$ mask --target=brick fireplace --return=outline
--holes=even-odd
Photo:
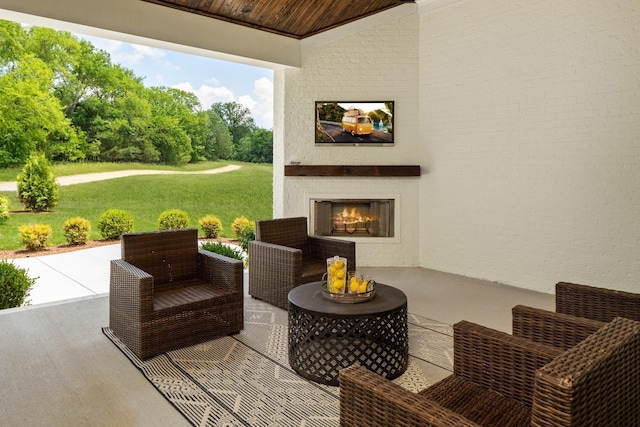
[[[309,219],[308,225],[310,234],[323,235],[333,238],[355,241],[357,245],[356,254],[359,266],[414,266],[418,265],[419,241],[419,204],[418,191],[420,171],[420,166],[382,166],[370,165],[364,166],[342,165],[286,165],[282,184],[274,175],[275,186],[283,185],[282,199],[273,201],[283,209],[275,212],[276,217],[305,216]],[[350,225],[335,220],[336,215],[347,210],[347,215],[351,214],[351,208],[355,208],[362,219],[385,216],[379,223],[360,221]],[[319,220],[317,212],[324,214],[325,220]]]

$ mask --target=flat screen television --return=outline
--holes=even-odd
[[[315,127],[315,146],[394,146],[394,101],[315,101],[316,120]]]

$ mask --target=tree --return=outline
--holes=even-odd
[[[206,159],[210,160],[227,159],[231,159],[234,153],[233,138],[227,126],[216,112],[211,109],[201,113],[207,117],[208,126],[203,150],[203,154]]]
[[[154,87],[147,90],[153,118],[152,123],[152,137],[154,145],[160,153],[160,162],[174,164],[183,164],[191,161],[194,150],[192,144],[192,135],[197,150],[202,143],[205,135],[193,131],[199,124],[200,119],[196,111],[199,107],[199,101],[195,95],[175,88]]]
[[[4,68],[7,71],[11,71],[17,61],[22,57],[25,52],[24,47],[24,43],[27,37],[26,33],[20,24],[9,21],[0,20],[0,70]]]
[[[236,159],[243,161],[259,163],[273,163],[273,135],[272,131],[264,129],[258,129],[242,138],[236,157]]]
[[[232,140],[235,147],[238,147],[240,140],[248,134],[254,131],[257,127],[251,115],[250,110],[239,103],[235,102],[228,102],[224,103],[215,103],[211,106],[211,110],[217,114],[227,126],[232,136]]]
[[[64,153],[66,159],[74,160],[85,156],[80,149],[82,138],[76,131],[69,120],[64,117],[60,103],[50,92],[54,74],[43,62],[32,55],[23,55],[13,69],[0,77],[0,149],[0,166],[24,164],[30,153],[36,149],[53,156]]]

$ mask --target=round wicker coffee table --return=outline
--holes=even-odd
[[[337,303],[322,298],[321,282],[313,282],[295,288],[288,293],[289,307],[288,313],[289,323],[289,363],[298,374],[313,381],[324,384],[338,386],[339,370],[357,363],[389,379],[395,379],[407,370],[408,356],[407,300],[403,292],[395,288],[382,284],[376,284],[376,295],[373,300],[356,304]]]

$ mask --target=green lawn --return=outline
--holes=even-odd
[[[235,218],[244,216],[251,220],[272,218],[272,166],[233,162],[242,166],[241,170],[217,174],[173,175],[152,175],[129,177],[60,187],[60,201],[54,211],[45,213],[13,212],[9,220],[0,225],[0,250],[11,250],[24,248],[17,230],[22,224],[47,224],[52,226],[53,233],[51,244],[66,243],[62,229],[65,220],[78,216],[90,220],[92,227],[90,239],[95,240],[103,239],[97,226],[98,219],[103,212],[111,208],[127,210],[134,218],[134,232],[157,230],[157,218],[166,209],[182,209],[188,213],[191,227],[198,227],[198,220],[207,215],[218,216],[224,228],[222,237],[234,237],[231,225]],[[205,170],[224,166],[229,163],[210,163],[192,166],[188,169],[163,167],[170,170]],[[68,174],[84,173],[119,169],[100,169],[106,165],[96,164],[96,168],[80,169],[70,167]],[[12,210],[19,211],[22,207],[14,192],[0,192],[11,198]],[[65,165],[54,165],[54,175],[61,176],[60,172]],[[138,168],[126,164],[120,170]],[[161,169],[154,165],[145,169]],[[119,164],[107,164],[114,168]]]

